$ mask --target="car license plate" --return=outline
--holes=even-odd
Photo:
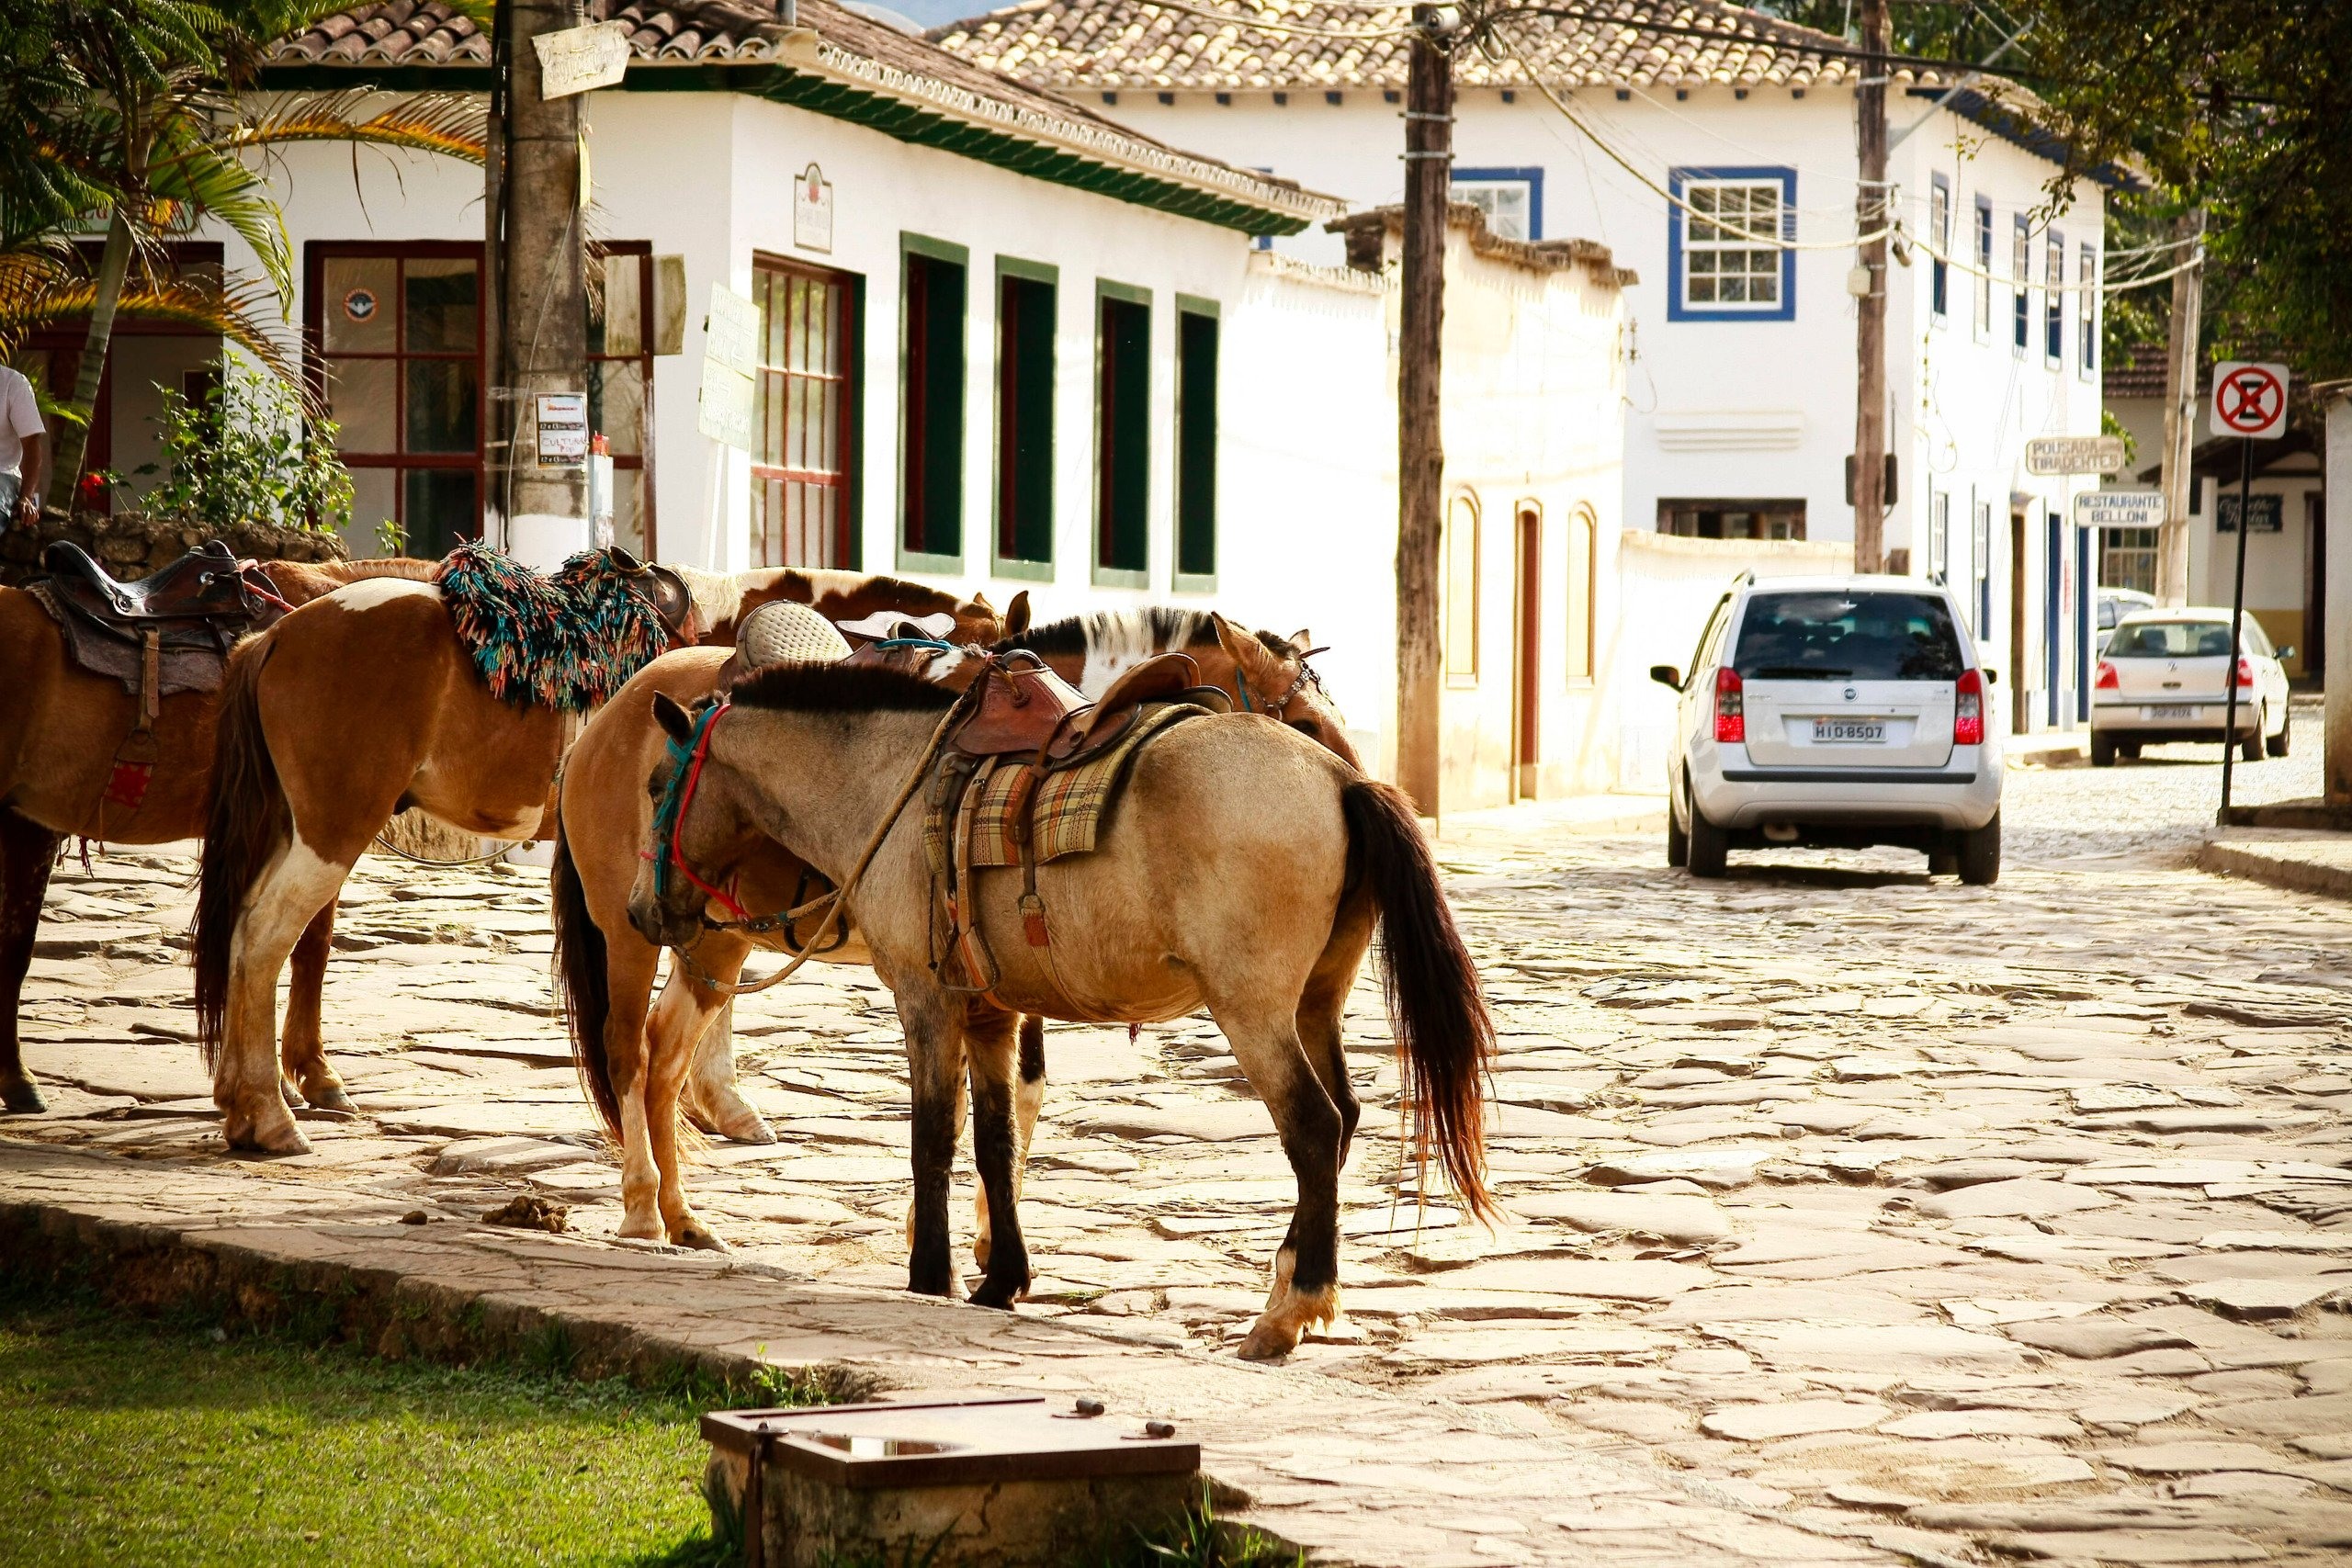
[[[2198,719],[2200,709],[2195,705],[2156,705],[2143,708],[2143,719],[2149,721],[2176,720],[2182,721]]]
[[[1886,723],[1883,719],[1815,718],[1813,739],[1816,744],[1883,744],[1886,739]]]

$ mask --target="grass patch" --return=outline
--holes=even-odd
[[[583,1384],[553,1374],[563,1358],[553,1346],[536,1370],[463,1370],[379,1360],[353,1350],[122,1320],[86,1306],[0,1303],[0,1562],[269,1565],[373,1562],[627,1564],[689,1568],[723,1562],[699,1489],[707,1450],[695,1427],[701,1408],[685,1387],[648,1393],[616,1381]]]

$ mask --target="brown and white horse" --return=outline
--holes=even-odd
[[[1020,1013],[1154,1022],[1206,1006],[1272,1118],[1298,1182],[1299,1202],[1275,1259],[1270,1301],[1240,1349],[1251,1359],[1287,1355],[1306,1327],[1338,1312],[1339,1177],[1359,1113],[1341,1052],[1341,1010],[1377,923],[1417,1145],[1436,1158],[1474,1215],[1493,1212],[1485,1183],[1483,1076],[1492,1050],[1492,1023],[1408,801],[1295,732],[1238,713],[1176,723],[1136,755],[1117,810],[1099,831],[1094,850],[1035,868],[1052,938],[1046,947],[1025,942],[1019,876],[979,878],[970,898],[1001,974],[986,998],[951,990],[931,968],[931,879],[920,811],[889,815],[957,698],[941,687],[892,671],[838,665],[777,665],[737,683],[723,716],[699,722],[671,698],[653,698],[658,721],[680,748],[695,748],[697,788],[669,843],[648,843],[628,912],[648,942],[690,945],[704,930],[705,884],[723,886],[750,852],[771,839],[839,885],[881,834],[848,908],[906,1028],[910,1067],[915,1213],[910,1289],[942,1295],[951,1289],[947,1209],[956,1101],[969,1068],[976,1163],[990,1212],[992,1249],[975,1303],[1009,1306],[1031,1280],[1014,1200],[1013,1018]],[[673,1159],[660,1174],[663,1215],[673,1233],[694,1226]],[[657,888],[655,856],[673,852],[696,871]],[[667,792],[680,763],[665,756],[652,784]],[[658,1086],[671,1071],[656,1063],[639,1083]]]
[[[310,1146],[278,1096],[274,1071],[277,978],[303,927],[334,899],[357,856],[397,811],[413,807],[462,831],[525,842],[541,836],[560,755],[577,723],[554,708],[503,702],[492,694],[454,628],[439,591],[429,582],[379,581],[356,584],[306,604],[235,650],[222,693],[193,946],[199,1036],[214,1061],[215,1094],[231,1147],[298,1154]],[[772,598],[810,603],[833,620],[887,610],[955,615],[959,635],[986,640],[1000,626],[990,606],[891,578],[785,569],[727,578],[685,571],[705,639],[729,643],[741,618]],[[322,1059],[303,1093],[342,1094],[341,1081]]]
[[[644,784],[663,758],[669,739],[652,716],[655,693],[690,707],[716,692],[729,660],[719,650],[686,649],[655,660],[584,727],[560,780],[553,885],[558,966],[582,1079],[624,1155],[622,1235],[711,1247],[719,1242],[684,1211],[658,1199],[656,1171],[673,1168],[674,1108],[695,1099],[687,1076],[734,1082],[727,1037],[706,1032],[728,998],[709,984],[732,985],[752,951],[797,952],[784,932],[760,939],[719,929],[704,933],[693,951],[692,971],[678,963],[648,1019],[661,953],[628,924],[628,900],[654,812]],[[1209,612],[1152,608],[1101,612],[1016,632],[996,649],[1031,649],[1080,692],[1098,695],[1118,673],[1160,652],[1185,650],[1201,668],[1203,683],[1222,688],[1239,709],[1275,716],[1353,763],[1341,718],[1306,663],[1306,634],[1287,640],[1238,627]],[[805,864],[772,840],[749,849],[728,896],[754,915],[769,915],[822,892]],[[1016,1184],[1042,1100],[1046,1071],[1041,1020],[1030,1017],[1019,1024]],[[853,929],[825,957],[831,963],[866,964],[865,945]],[[952,685],[960,651],[933,661],[924,677]],[[977,1258],[986,1267],[989,1221],[982,1206]],[[668,1076],[639,1083],[654,1063]]]
[[[18,1021],[22,984],[29,966],[47,885],[61,845],[68,836],[122,844],[155,844],[194,838],[203,831],[206,789],[213,761],[217,693],[185,692],[162,698],[153,728],[157,758],[148,787],[134,807],[107,798],[111,764],[136,724],[139,698],[116,679],[86,671],[72,662],[62,629],[29,592],[0,586],[0,670],[6,672],[7,694],[0,702],[0,1109],[26,1114],[45,1109],[37,1083],[22,1066]],[[320,992],[332,934],[334,908],[331,901],[313,919],[296,947],[285,1039],[285,1069],[305,1084],[318,1082]],[[297,605],[363,579],[424,579],[435,561],[390,558],[317,564],[266,562],[260,566],[281,599]]]

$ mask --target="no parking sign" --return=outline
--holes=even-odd
[[[2212,383],[2211,420],[2214,433],[2249,439],[2277,439],[2285,434],[2290,368],[2282,363],[2225,362],[2216,367]]]

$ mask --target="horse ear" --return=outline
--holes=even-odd
[[[1292,635],[1288,641],[1295,654],[1302,656],[1315,645],[1309,629],[1303,627]]]
[[[656,692],[652,700],[652,711],[657,721],[668,735],[682,744],[690,741],[694,732],[694,721],[685,709],[667,694]]]
[[[995,614],[993,606],[984,592],[976,592],[972,598],[972,603],[991,615]]]
[[[1225,653],[1251,678],[1262,681],[1272,677],[1268,667],[1273,663],[1273,657],[1253,634],[1230,623],[1220,615],[1212,611],[1212,619],[1217,639]]]
[[[1032,623],[1032,613],[1028,591],[1023,589],[1013,596],[1001,620],[1004,635],[1009,637],[1021,635],[1029,629]]]

